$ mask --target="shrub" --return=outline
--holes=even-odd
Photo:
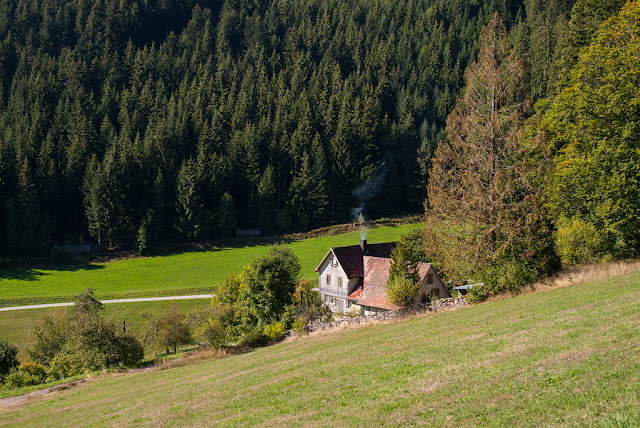
[[[277,341],[281,340],[284,336],[285,332],[285,327],[281,322],[277,322],[268,325],[264,327],[263,334],[271,341]]]
[[[5,375],[9,373],[13,367],[18,366],[19,362],[16,357],[18,350],[16,346],[9,343],[5,341],[6,342],[0,342],[0,382],[2,382]]]
[[[76,374],[86,369],[91,370],[118,364],[131,364],[140,361],[144,355],[143,345],[133,336],[124,334],[116,323],[102,318],[100,314],[102,304],[93,297],[92,290],[88,289],[77,298],[73,309],[67,317],[61,311],[50,317],[45,317],[43,325],[35,328],[36,342],[27,352],[35,362],[45,365],[51,365],[55,359],[57,364],[68,364],[68,368],[60,368],[54,378]]]
[[[17,388],[25,386],[37,385],[45,382],[47,375],[45,368],[39,364],[31,362],[27,362],[21,364],[15,368],[6,376],[5,381],[6,386],[10,388]]]
[[[286,329],[290,328],[294,321],[296,316],[297,308],[296,304],[292,304],[286,306],[283,312],[280,317],[280,322],[284,327]]]
[[[298,314],[303,320],[304,324],[319,318],[324,314],[328,307],[324,306],[320,300],[318,291],[313,289],[317,286],[317,282],[315,283],[308,280],[302,280],[299,283],[293,295],[293,303],[298,309]]]
[[[267,254],[253,261],[243,272],[244,285],[241,294],[242,306],[246,308],[245,325],[252,326],[259,324],[265,325],[279,320],[286,307],[292,303],[292,293],[295,291],[300,273],[300,265],[297,256],[288,248],[281,246],[272,246]]]
[[[387,287],[387,297],[388,301],[403,308],[410,307],[413,305],[418,294],[419,289],[419,285],[415,283],[412,279],[400,275],[389,279]]]
[[[194,338],[200,341],[204,341],[214,348],[217,349],[224,347],[230,342],[236,340],[238,335],[236,331],[238,322],[236,310],[234,306],[215,301],[208,308],[198,308],[191,312],[189,316],[189,322],[192,327]]]
[[[118,345],[118,359],[121,364],[134,364],[140,361],[144,358],[144,346],[136,337],[122,333],[117,336],[116,338]]]
[[[305,324],[303,319],[301,318],[297,318],[294,322],[292,326],[292,329],[294,333],[298,336],[300,336],[304,334],[305,328]]]
[[[514,260],[506,260],[486,268],[481,271],[480,278],[485,285],[481,287],[475,287],[468,292],[467,300],[471,303],[476,303],[485,300],[490,297],[505,293],[518,293],[523,287],[534,282],[538,279],[537,271],[528,267],[525,263]]]
[[[605,240],[603,235],[593,224],[575,217],[571,219],[559,218],[557,226],[557,230],[555,238],[557,250],[563,264],[570,265],[594,262],[598,259],[602,252],[605,244]]]
[[[48,376],[48,380],[59,380],[79,374],[83,372],[83,363],[77,355],[69,354],[57,354],[51,361],[49,365]]]
[[[269,340],[267,336],[263,332],[263,330],[255,329],[250,331],[244,335],[240,344],[243,346],[250,347],[250,348],[259,347],[267,345]]]
[[[186,316],[178,311],[177,303],[173,301],[169,310],[165,315],[157,319],[152,317],[148,316],[144,328],[144,339],[146,343],[155,343],[166,348],[168,354],[171,347],[175,354],[180,346],[193,343],[193,339],[189,325]]]
[[[34,330],[35,340],[34,344],[27,352],[31,359],[38,363],[45,364],[49,364],[56,354],[60,352],[66,342],[70,329],[68,320],[61,310],[50,316],[45,316],[41,326],[36,326]]]

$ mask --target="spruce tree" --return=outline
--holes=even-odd
[[[496,14],[484,29],[478,59],[465,72],[465,88],[453,111],[447,118],[448,141],[442,141],[436,151],[430,176],[426,206],[426,240],[427,256],[439,264],[447,276],[457,281],[469,279],[485,280],[488,290],[498,292],[507,289],[513,290],[536,277],[537,273],[548,267],[543,265],[548,247],[530,244],[537,241],[548,242],[549,236],[544,217],[540,209],[540,190],[532,179],[532,169],[536,167],[527,164],[528,154],[522,135],[525,114],[530,104],[526,89],[523,62],[511,49],[507,42],[505,26]],[[505,266],[513,267],[519,273],[515,275],[501,273]]]

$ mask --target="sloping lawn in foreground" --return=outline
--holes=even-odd
[[[422,425],[431,426],[535,426],[556,425],[640,426],[640,273],[599,282],[503,299],[457,310],[353,330],[315,335],[256,350],[251,353],[164,370],[132,374],[108,375],[90,383],[0,414],[0,423],[15,426],[60,424],[130,426],[250,426],[337,426]]]
[[[238,248],[221,248],[208,251],[188,252],[166,256],[146,257],[77,266],[65,266],[55,269],[0,269],[0,307],[54,301],[72,301],[72,297],[91,285],[96,291],[97,297],[101,299],[148,295],[197,294],[204,292],[212,292],[228,273],[241,270],[246,264],[267,253],[268,245],[257,245]],[[318,276],[313,271],[328,249],[333,246],[352,245],[359,243],[358,231],[345,234],[312,238],[287,243],[300,259],[303,277],[314,279]],[[394,241],[400,238],[401,234],[420,227],[420,223],[374,228],[369,231],[369,243]]]

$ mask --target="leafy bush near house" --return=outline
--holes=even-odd
[[[266,325],[273,322],[279,321],[286,307],[292,303],[292,296],[298,283],[301,268],[297,256],[288,248],[281,246],[272,246],[267,254],[253,261],[243,272],[243,284],[240,298],[244,313],[244,324],[249,327],[257,325]]]
[[[18,351],[16,346],[5,341],[0,343],[0,384],[3,380],[5,375],[6,375],[10,372],[12,368],[18,366],[19,362],[16,357]]]
[[[249,347],[251,348],[264,346],[268,344],[269,338],[265,335],[261,329],[255,329],[246,333],[243,337],[240,343],[241,346]]]
[[[236,306],[214,300],[209,307],[201,308],[196,309],[189,314],[189,323],[191,327],[194,339],[198,341],[205,342],[215,349],[219,349],[236,340],[239,336],[238,315]]]
[[[329,311],[329,308],[321,303],[318,291],[313,289],[315,284],[306,279],[299,282],[292,297],[293,304],[297,310],[298,314],[302,319],[305,325],[309,322],[322,317]]]
[[[285,327],[280,321],[275,323],[269,324],[264,328],[263,333],[269,340],[273,342],[281,340],[284,336],[285,332]]]
[[[300,336],[304,333],[305,329],[305,323],[303,319],[301,318],[297,318],[294,322],[292,326],[292,329],[294,333],[298,336]]]
[[[419,291],[419,285],[410,278],[401,275],[393,277],[390,277],[387,286],[387,297],[388,301],[403,308],[411,307],[414,303]]]
[[[485,285],[481,287],[475,287],[468,292],[467,299],[470,303],[475,303],[483,301],[490,297],[505,293],[517,293],[523,289],[526,285],[534,283],[538,278],[538,273],[536,269],[529,268],[525,262],[513,259],[503,261],[495,266],[491,266],[481,270],[479,276],[480,281]]]
[[[319,301],[309,282],[299,283],[300,265],[297,257],[290,249],[280,246],[272,246],[266,255],[255,260],[243,269],[242,274],[235,273],[228,275],[220,286],[209,308],[196,310],[190,314],[188,325],[193,331],[193,337],[197,340],[206,342],[215,348],[221,348],[240,339],[240,345],[249,347],[264,346],[270,341],[280,340],[296,318],[300,307],[314,308],[319,305]],[[159,320],[149,320],[146,328],[145,341],[149,342],[158,341],[162,342],[162,329]],[[170,324],[181,323],[174,315]]]

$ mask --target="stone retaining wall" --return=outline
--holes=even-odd
[[[328,322],[324,322],[320,320],[311,321],[306,327],[306,331],[311,332],[321,330],[330,329],[342,326],[354,325],[365,323],[372,320],[393,320],[402,318],[409,315],[414,312],[404,311],[391,311],[376,313],[366,316],[362,315],[349,318],[350,317],[341,318]],[[418,307],[415,311],[418,313],[433,312],[461,307],[467,305],[466,298],[461,297],[457,298],[448,298],[440,299],[432,303],[427,303]]]

